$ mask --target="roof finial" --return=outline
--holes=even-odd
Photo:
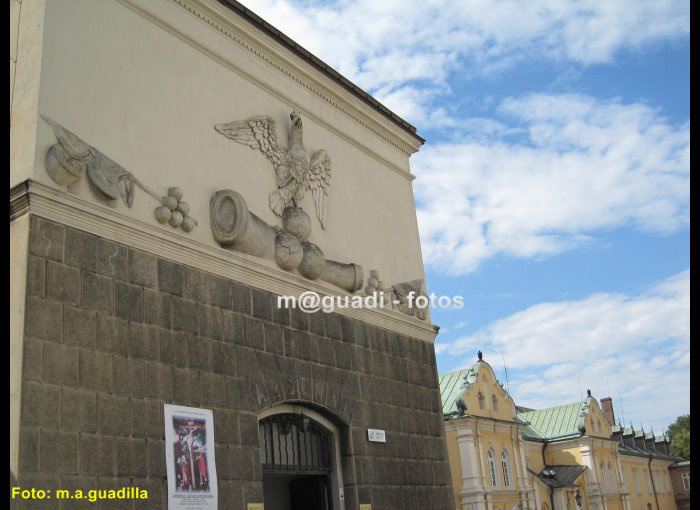
[[[592,396],[592,393],[590,389],[587,389],[587,396],[590,397]]]
[[[477,356],[478,354],[478,360],[479,362],[483,361],[483,354],[481,350],[479,350]]]

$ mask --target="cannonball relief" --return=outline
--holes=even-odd
[[[302,243],[303,251],[303,256],[301,262],[298,267],[299,272],[307,279],[314,280],[318,278],[323,272],[325,265],[325,257],[321,249],[313,243],[307,242]]]
[[[302,208],[296,207],[288,207],[284,209],[282,219],[283,227],[285,231],[294,236],[301,242],[307,241],[310,235],[312,227],[310,217]]]
[[[303,256],[303,250],[301,242],[295,237],[289,233],[281,232],[276,236],[275,243],[275,260],[278,266],[283,269],[289,271],[298,267],[302,260]]]

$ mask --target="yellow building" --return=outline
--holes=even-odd
[[[538,508],[532,480],[527,471],[525,445],[523,434],[526,425],[517,419],[515,404],[496,378],[493,370],[489,364],[481,360],[469,369],[441,376],[440,382],[450,465],[457,509],[491,509],[510,510],[514,508]]]
[[[440,385],[449,457],[456,508],[464,510],[676,510],[676,496],[668,468],[683,459],[670,455],[670,446],[666,438],[622,428],[615,424],[611,398],[602,398],[603,409],[590,392],[583,401],[537,410],[517,406],[479,353],[479,359],[472,367],[440,376]]]
[[[685,461],[678,461],[670,466],[670,471],[673,489],[678,509],[679,510],[690,510],[690,461],[683,460]]]
[[[618,425],[612,425],[613,432],[612,436],[619,444],[620,459],[624,478],[627,482],[629,493],[629,497],[632,509],[676,509],[677,507],[673,484],[671,478],[671,467],[683,460],[670,454],[670,446],[666,438],[641,431],[636,431],[632,428],[624,428]]]

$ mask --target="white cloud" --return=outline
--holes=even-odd
[[[627,226],[654,232],[673,232],[689,223],[689,124],[672,125],[654,109],[644,104],[623,104],[618,101],[599,101],[587,96],[534,94],[505,100],[498,107],[499,113],[518,125],[510,128],[497,122],[473,122],[472,129],[484,126],[485,130],[458,141],[427,146],[412,159],[412,167],[418,178],[415,185],[423,253],[427,263],[446,272],[465,273],[472,271],[484,260],[499,254],[520,257],[535,257],[556,254],[587,241],[596,231]]]
[[[500,368],[502,350],[509,370],[511,392],[518,404],[540,408],[576,401],[580,398],[579,379],[582,393],[589,387],[598,399],[611,393],[615,401],[621,395],[626,420],[662,426],[689,409],[690,295],[690,271],[685,271],[662,282],[640,295],[608,294],[594,294],[583,300],[546,303],[539,304],[492,323],[472,335],[449,342],[438,342],[439,351],[452,357],[465,356],[464,367],[472,363],[472,354],[481,348],[486,360],[492,360],[495,368]],[[621,415],[618,401],[616,410],[619,419]]]
[[[342,0],[334,2],[305,2],[289,0],[258,0],[246,2],[252,10],[362,87],[373,93],[399,114],[415,122],[422,121],[428,114],[429,99],[413,95],[410,106],[403,100],[395,101],[399,90],[417,81],[432,88],[444,87],[450,74],[459,73],[461,81],[476,75],[498,73],[524,60],[535,58],[574,62],[584,65],[611,62],[621,49],[640,49],[651,43],[685,37],[689,32],[689,3],[678,0],[590,0],[582,3],[559,0],[501,0],[495,5],[492,0],[474,0],[455,2],[447,0],[413,1]]]

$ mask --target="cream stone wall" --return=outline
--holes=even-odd
[[[10,443],[9,452],[11,473],[16,473],[19,465],[19,439],[21,396],[21,387],[23,360],[23,351],[22,347],[24,332],[25,298],[26,286],[27,258],[29,247],[29,219],[25,216],[10,223],[10,257],[13,262],[10,266],[10,339],[9,380],[10,420],[9,429]]]
[[[37,123],[38,99],[40,83],[41,59],[43,44],[44,0],[11,0],[10,5],[10,179],[10,187],[30,177],[33,171]]]
[[[231,141],[215,131],[213,125],[268,114],[276,120],[280,142],[287,143],[290,111],[296,106],[304,120],[304,144],[310,153],[325,148],[333,163],[326,231],[317,223],[310,195],[302,204],[313,220],[312,242],[320,246],[328,259],[361,264],[367,277],[370,269],[378,269],[382,280],[388,285],[424,277],[408,158],[421,143],[333,82],[215,1],[126,0],[122,1],[69,0],[46,3],[38,113],[56,121],[136,176],[140,181],[165,196],[168,186],[180,186],[199,226],[190,234],[157,224],[152,214],[157,202],[137,188],[131,210],[119,201],[108,203],[97,196],[85,177],[67,191],[72,196],[124,216],[135,223],[156,226],[172,239],[184,238],[218,249],[209,228],[209,200],[215,191],[228,188],[241,192],[252,212],[270,224],[280,223],[268,207],[268,194],[275,189],[274,171],[261,152]],[[39,118],[34,163],[28,176],[21,172],[11,176],[11,185],[28,177],[50,187],[60,189],[44,170],[45,153],[56,140],[50,127]],[[272,261],[257,261],[277,270]]]

